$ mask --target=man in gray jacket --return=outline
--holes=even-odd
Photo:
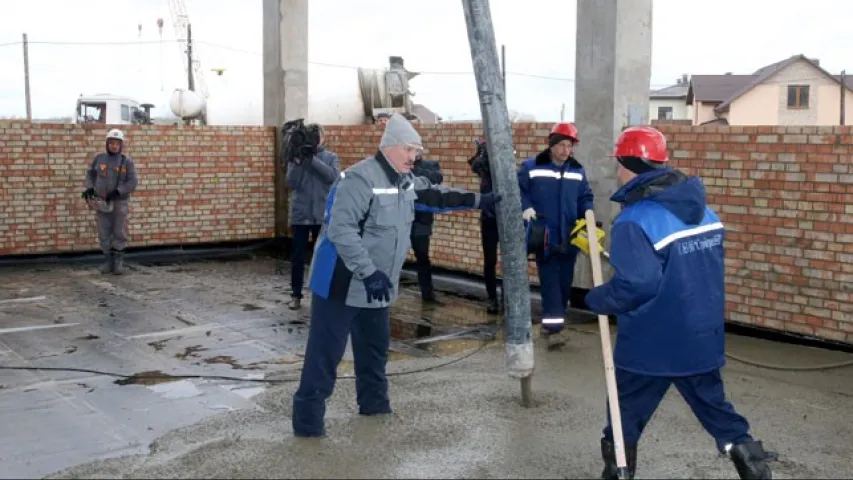
[[[123,259],[127,242],[127,221],[130,197],[137,187],[137,179],[135,165],[132,159],[123,153],[123,148],[125,139],[124,132],[118,129],[112,129],[106,134],[106,151],[96,155],[88,168],[85,180],[85,190],[81,196],[88,201],[95,200],[99,243],[105,258],[105,263],[101,270],[102,273],[124,274]]]
[[[307,161],[294,157],[288,164],[286,179],[287,187],[292,191],[291,208],[289,217],[292,230],[291,278],[292,296],[289,308],[295,310],[301,308],[302,291],[305,267],[305,257],[310,244],[309,237],[315,244],[324,218],[326,199],[332,185],[340,174],[339,157],[326,149],[324,131],[321,126],[317,126],[319,133],[319,143],[317,153],[313,158],[309,157]]]
[[[335,386],[337,367],[343,355],[350,332],[355,363],[357,399],[360,415],[391,414],[385,368],[390,340],[389,307],[397,296],[400,273],[410,246],[410,231],[416,210],[437,212],[465,209],[494,210],[499,195],[485,195],[434,185],[423,177],[416,177],[411,173],[416,156],[422,150],[421,137],[403,116],[394,113],[386,126],[376,154],[361,161],[343,172],[328,196],[325,220],[312,262],[310,286],[312,293],[310,326],[300,383],[293,400],[292,426],[297,437],[325,436],[325,405]]]

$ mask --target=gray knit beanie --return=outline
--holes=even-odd
[[[403,144],[422,147],[422,141],[420,136],[408,120],[402,115],[396,113],[391,116],[386,125],[379,147],[381,149],[395,146]]]

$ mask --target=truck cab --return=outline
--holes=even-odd
[[[147,108],[143,109],[138,102],[130,98],[106,94],[98,94],[89,96],[82,95],[78,98],[74,117],[75,123],[82,124],[140,124],[151,123]]]

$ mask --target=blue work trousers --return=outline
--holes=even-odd
[[[326,300],[313,293],[308,338],[299,387],[293,398],[292,424],[295,435],[305,437],[325,436],[324,420],[327,400],[334,390],[338,366],[346,349],[347,339],[351,333],[359,414],[366,415],[391,413],[386,372],[387,353],[390,342],[389,312],[387,308],[372,309],[351,307],[338,302]]]
[[[569,252],[552,254],[546,260],[537,262],[542,309],[542,326],[548,333],[557,333],[564,328],[565,312],[571,298],[574,270],[578,250],[572,246]]]
[[[737,413],[731,403],[726,399],[723,381],[719,369],[703,374],[681,377],[666,377],[643,375],[616,368],[616,377],[625,445],[630,446],[637,445],[642,433],[670,386],[674,384],[701,424],[714,439],[718,450],[724,452],[726,444],[738,444],[751,441],[748,422],[744,417]],[[603,432],[604,438],[612,442],[613,436],[610,421],[610,410],[608,405],[608,423]]]

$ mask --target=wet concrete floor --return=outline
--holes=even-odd
[[[492,343],[466,359],[442,368],[390,378],[394,416],[361,419],[356,413],[352,380],[342,380],[328,406],[327,439],[293,439],[288,415],[295,382],[275,385],[247,381],[251,379],[287,379],[295,377],[306,337],[307,308],[300,314],[287,310],[287,277],[275,276],[271,259],[230,263],[202,262],[172,266],[138,266],[125,277],[102,276],[92,267],[55,266],[41,270],[0,271],[0,365],[85,368],[130,374],[149,372],[229,376],[234,380],[164,378],[115,383],[116,378],[81,372],[0,370],[0,417],[4,433],[0,442],[0,478],[105,478],[592,478],[600,472],[598,441],[604,410],[604,386],[599,339],[594,325],[576,326],[564,350],[551,353],[538,345],[533,408],[520,407],[519,381],[506,378],[502,346]],[[751,420],[754,434],[781,455],[773,465],[776,478],[846,478],[853,469],[849,446],[853,440],[853,369],[806,372],[772,371],[732,362],[724,371],[731,400]],[[641,445],[638,478],[734,478],[731,462],[717,457],[714,446],[676,392],[670,392],[648,428]],[[796,366],[832,363],[849,358],[846,354],[731,336],[729,352],[758,360]],[[460,330],[446,320],[480,313],[480,305],[445,294],[449,304],[421,312],[415,291],[407,288],[394,316],[435,324],[433,335]],[[404,372],[433,367],[485,343],[472,339],[435,343],[441,347],[425,350],[397,341],[389,371]],[[352,371],[346,359],[340,373]],[[478,337],[489,338],[487,328]]]

